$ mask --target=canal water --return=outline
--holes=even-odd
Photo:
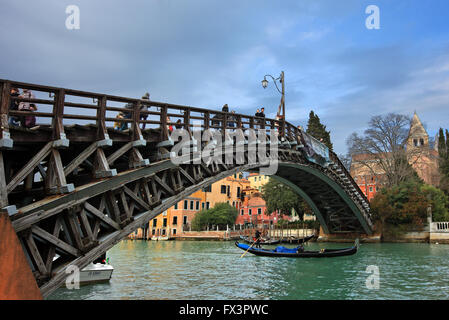
[[[114,270],[110,282],[83,286],[72,290],[60,288],[46,299],[58,299],[84,300],[93,299],[170,299],[174,300],[187,299],[199,300],[204,299],[220,300],[235,299],[266,299],[275,300],[310,299],[449,299],[449,245],[423,244],[388,244],[361,244],[357,255],[343,257],[300,259],[258,257],[248,253],[241,259],[243,251],[234,246],[234,242],[204,241],[135,241],[127,240],[119,243],[107,253]],[[350,244],[324,243],[311,243],[306,245],[306,250],[345,247]]]

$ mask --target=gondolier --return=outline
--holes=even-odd
[[[255,235],[255,247],[259,248],[261,247],[260,244],[260,238],[261,234],[259,230],[256,230]]]

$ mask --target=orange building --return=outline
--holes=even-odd
[[[270,213],[266,212],[266,204],[260,193],[257,189],[249,188],[244,190],[244,200],[240,209],[239,214],[236,220],[235,224],[246,226],[253,226],[259,228],[267,228],[272,225],[277,223],[278,219],[291,220],[291,217],[283,215],[281,216],[276,212]]]

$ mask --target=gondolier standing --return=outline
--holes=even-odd
[[[261,234],[259,230],[256,230],[255,235],[255,240],[256,244],[254,245],[258,248],[262,247],[260,245],[260,238]]]

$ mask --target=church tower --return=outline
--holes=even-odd
[[[407,143],[407,150],[411,150],[414,148],[422,148],[429,149],[429,137],[426,131],[415,111],[412,121],[409,133],[409,135]]]

